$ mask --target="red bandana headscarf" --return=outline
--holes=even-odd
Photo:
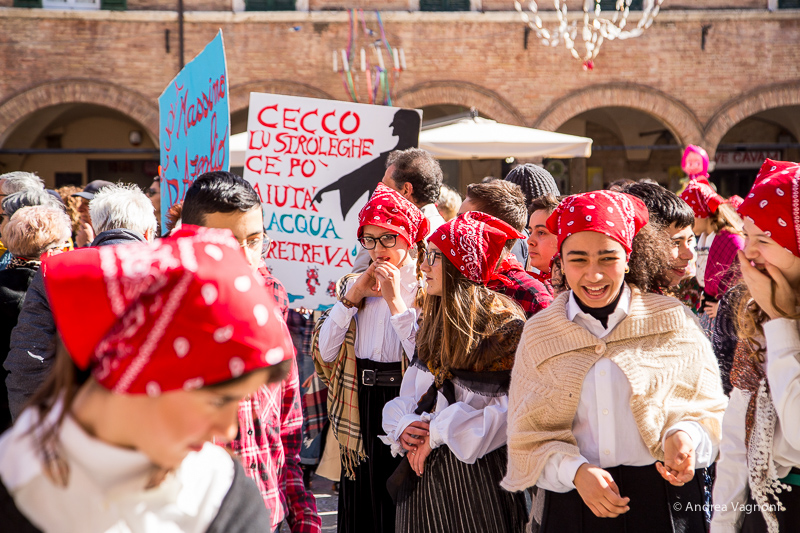
[[[427,236],[430,229],[430,224],[419,208],[396,191],[384,185],[379,183],[369,201],[362,209],[359,214],[358,238],[362,237],[364,225],[374,225],[386,229],[397,232],[410,246],[422,240]]]
[[[106,388],[116,393],[158,395],[163,392],[193,389],[229,380],[290,358],[294,354],[288,330],[272,296],[265,290],[263,278],[252,272],[231,232],[185,225],[170,236],[150,244],[146,243],[83,249],[51,257],[43,262],[45,285],[57,327],[66,348],[80,369],[91,369],[93,377]]]
[[[439,227],[431,236],[429,241],[437,246],[448,260],[453,264],[471,281],[483,284],[497,276],[496,267],[507,240],[526,238],[522,234],[506,223],[483,212],[472,211],[463,214]]]
[[[738,213],[744,218],[748,218],[767,235],[796,256],[800,258],[800,163],[776,161],[767,159],[762,166],[751,190],[739,208]]]
[[[719,205],[725,202],[724,198],[715,192],[706,179],[702,179],[690,180],[685,189],[680,196],[692,209],[696,218],[706,218],[717,211]]]
[[[649,213],[645,205],[638,197],[613,191],[601,190],[570,196],[563,200],[548,219],[546,224],[549,231],[557,236],[559,253],[565,239],[575,233],[586,231],[591,231],[603,234],[620,243],[629,256],[632,250],[632,243],[635,236],[649,221]]]

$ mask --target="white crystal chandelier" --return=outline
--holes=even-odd
[[[573,57],[583,62],[584,69],[589,70],[593,69],[595,59],[604,40],[626,39],[640,36],[645,30],[651,26],[660,9],[663,0],[643,0],[641,16],[636,27],[629,30],[625,29],[630,11],[631,0],[616,0],[614,11],[609,15],[601,10],[601,0],[583,0],[583,26],[579,29],[578,20],[568,22],[566,1],[554,0],[555,11],[558,22],[558,26],[551,30],[545,29],[535,0],[530,0],[526,11],[518,0],[513,3],[524,21],[540,40],[543,45],[555,47],[563,42]],[[580,37],[584,43],[584,54],[580,53],[575,47],[580,29]]]

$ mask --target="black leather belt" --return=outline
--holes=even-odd
[[[402,371],[382,371],[367,369],[363,369],[361,372],[361,381],[364,386],[400,386],[402,379]]]

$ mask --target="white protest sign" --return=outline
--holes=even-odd
[[[248,122],[248,141],[244,164],[244,176],[256,189],[265,211],[265,228],[273,241],[267,254],[266,263],[272,273],[287,289],[291,306],[322,310],[333,304],[335,281],[352,270],[354,258],[359,248],[357,241],[358,213],[384,174],[386,160],[390,152],[417,146],[421,123],[421,111],[317,99],[256,93],[251,93]]]

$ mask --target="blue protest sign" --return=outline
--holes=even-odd
[[[209,171],[228,171],[230,162],[229,157],[230,122],[227,72],[222,31],[220,30],[216,37],[172,80],[159,98],[159,129],[162,229],[165,226],[167,212],[172,205],[183,200],[187,190],[198,176]]]

